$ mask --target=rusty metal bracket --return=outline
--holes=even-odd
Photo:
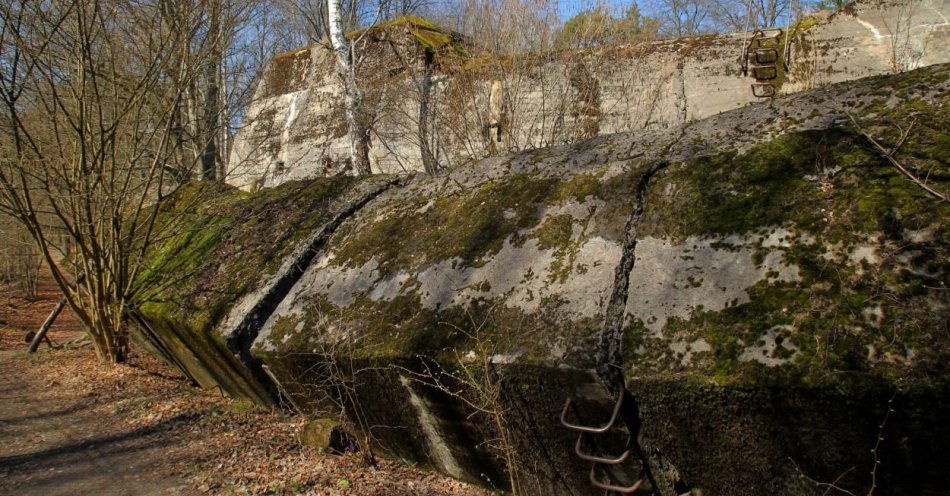
[[[616,457],[601,456],[585,453],[582,449],[583,438],[585,433],[596,434],[602,434],[612,429],[620,417],[620,412],[626,393],[625,387],[621,385],[609,420],[606,424],[599,426],[589,426],[572,423],[566,419],[573,401],[570,397],[566,400],[560,416],[560,422],[565,428],[579,433],[574,448],[575,454],[584,461],[591,462],[591,469],[589,477],[592,486],[605,491],[621,494],[629,494],[638,490],[645,480],[641,479],[632,485],[627,487],[615,485],[598,480],[596,470],[598,465],[617,465],[629,460],[632,449],[628,449]]]
[[[757,48],[754,53],[754,58],[757,65],[761,65],[774,66],[779,59],[778,52],[775,48],[769,47]]]
[[[752,83],[751,86],[754,97],[761,98],[766,98],[775,96],[775,88],[773,84],[769,83]]]
[[[621,387],[610,419],[605,425],[598,427],[593,427],[570,423],[567,419],[567,414],[573,399],[569,397],[566,401],[561,413],[560,420],[562,425],[567,429],[582,433],[584,432],[598,434],[603,433],[611,429],[618,419],[625,392],[625,389]]]
[[[753,76],[759,82],[775,80],[778,76],[778,73],[775,65],[770,65],[766,66],[756,66],[752,68]]]
[[[599,481],[596,475],[596,463],[591,468],[589,479],[591,484],[595,487],[607,491],[611,491],[622,494],[629,494],[638,490],[645,480],[641,479],[629,487],[617,486]]]
[[[583,436],[583,432],[578,435],[575,445],[575,452],[578,457],[584,460],[599,464],[612,465],[616,465],[622,463],[627,460],[631,452],[629,449],[625,451],[619,456],[615,458],[601,457],[584,453],[581,449],[581,445]]]

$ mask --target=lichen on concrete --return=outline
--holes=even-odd
[[[168,223],[174,235],[153,247],[147,255],[149,264],[142,276],[142,285],[161,290],[153,295],[143,295],[141,312],[151,325],[163,331],[171,346],[197,358],[190,362],[200,371],[195,374],[207,378],[203,386],[219,387],[233,395],[246,397],[267,403],[271,396],[229,347],[225,334],[217,331],[235,304],[254,291],[264,279],[278,270],[285,256],[289,255],[303,239],[323,221],[330,203],[349,189],[356,179],[345,177],[288,184],[253,195],[212,185],[187,187],[158,206],[160,210],[158,223]]]
[[[487,160],[431,176],[408,177],[343,218],[266,318],[248,352],[267,365],[294,403],[309,414],[359,403],[373,424],[396,427],[375,433],[384,452],[485,484],[503,479],[504,466],[495,453],[470,449],[494,437],[491,420],[470,408],[478,389],[458,383],[447,391],[431,385],[431,371],[472,371],[476,380],[501,376],[505,406],[531,480],[549,494],[563,494],[587,484],[587,470],[572,457],[574,437],[556,421],[567,395],[575,395],[579,419],[599,424],[610,411],[610,394],[593,378],[594,357],[620,261],[635,256],[621,308],[624,379],[639,405],[644,445],[662,452],[688,484],[712,494],[814,494],[787,459],[792,457],[812,474],[835,476],[867,457],[863,439],[873,440],[888,395],[906,401],[891,437],[907,439],[908,452],[887,454],[886,465],[910,458],[927,474],[911,481],[896,469],[885,476],[903,494],[935,492],[934,463],[923,441],[935,431],[941,440],[950,438],[935,416],[946,387],[946,325],[950,206],[931,197],[874,150],[861,131],[890,146],[902,142],[896,158],[913,171],[928,171],[930,184],[945,190],[950,178],[946,118],[949,67],[937,66],[908,74],[870,79],[782,98],[670,129],[615,135]],[[283,267],[284,244],[300,243],[323,225],[327,203],[368,180],[340,180],[263,190],[253,195],[222,193],[222,201],[196,211],[195,231],[158,250],[156,259],[202,274],[166,291],[152,304],[163,333],[193,334],[194,363],[217,360],[203,349],[216,307],[233,310],[236,296],[212,301],[207,289],[227,290],[213,275],[234,271],[241,291],[264,284],[260,273]],[[354,374],[343,379],[351,397],[341,399],[330,370],[342,364]],[[277,206],[310,207],[286,223],[272,221]],[[220,363],[208,368],[241,375],[242,363]],[[868,491],[856,476],[842,479],[852,492]],[[253,236],[244,254],[232,232]],[[188,324],[192,308],[209,316]],[[409,391],[401,377],[419,379]]]

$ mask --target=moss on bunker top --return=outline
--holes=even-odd
[[[894,103],[889,90],[856,117],[860,129],[849,122],[840,127],[785,134],[743,153],[729,152],[702,155],[670,168],[659,178],[667,187],[651,188],[642,232],[659,237],[681,239],[687,236],[713,236],[752,232],[766,227],[782,225],[796,228],[831,243],[860,240],[873,233],[923,229],[950,213],[950,204],[937,201],[899,171],[861,132],[865,132],[894,153],[900,163],[944,191],[950,178],[950,128],[946,117],[950,109],[946,94],[935,103],[908,95]],[[898,93],[912,91],[915,84],[929,84],[928,76],[948,77],[946,73],[921,72],[886,81],[888,90],[897,89]],[[947,222],[937,226],[943,235],[947,234]]]
[[[347,38],[354,39],[364,36],[379,38],[383,33],[397,29],[402,29],[410,35],[424,48],[435,54],[443,56],[450,56],[467,57],[470,44],[463,35],[416,16],[406,16],[380,23],[368,28],[347,33]]]
[[[599,179],[601,174],[577,174],[560,179],[529,173],[516,174],[486,182],[470,190],[449,195],[421,194],[407,198],[381,215],[351,228],[349,235],[341,236],[342,242],[333,248],[334,255],[333,264],[357,268],[375,258],[381,278],[399,271],[412,271],[433,263],[454,259],[457,267],[480,266],[499,251],[507,241],[518,247],[528,238],[521,233],[537,227],[548,209],[571,202],[582,202],[589,197],[600,198],[606,190],[627,190],[624,181],[614,181],[604,186]],[[571,241],[570,236],[558,240],[544,239],[545,248]]]
[[[854,376],[898,379],[938,373],[950,359],[946,333],[947,276],[950,272],[950,205],[934,199],[890,163],[861,132],[891,148],[900,143],[897,159],[944,192],[950,183],[946,97],[916,95],[940,70],[878,80],[904,96],[883,94],[855,114],[859,127],[842,120],[828,128],[787,132],[743,151],[700,146],[656,175],[647,188],[638,235],[676,245],[710,239],[717,258],[695,264],[638,259],[637,264],[670,263],[650,273],[663,281],[675,279],[678,269],[697,275],[650,304],[662,308],[675,300],[691,308],[687,315],[672,314],[659,329],[650,329],[633,313],[625,335],[631,374],[682,374],[699,380],[742,384],[766,382],[818,384]],[[520,353],[518,361],[549,360],[552,341],[568,343],[558,363],[580,364],[569,353],[584,354],[599,330],[601,318],[572,322],[558,316],[561,294],[549,293],[537,310],[526,311],[510,306],[497,281],[465,279],[446,292],[486,288],[466,307],[445,296],[443,305],[426,306],[422,275],[435,265],[451,260],[456,274],[491,263],[499,256],[543,258],[548,265],[544,284],[555,286],[578,277],[574,259],[585,236],[596,235],[619,245],[643,169],[653,159],[645,159],[607,173],[603,163],[560,175],[526,172],[476,181],[470,189],[445,193],[436,183],[360,214],[333,239],[331,266],[358,269],[361,284],[352,284],[352,302],[341,306],[319,290],[300,311],[280,317],[262,354],[316,352],[322,339],[358,339],[355,355],[382,358],[427,354],[451,360],[472,345],[472,327],[503,350]],[[742,297],[713,309],[706,299],[683,295],[703,285],[702,277],[729,281],[730,273],[761,271],[761,278],[730,289]],[[400,290],[384,298],[371,297],[374,285],[399,281]],[[517,247],[531,240],[542,253],[500,253],[507,243]],[[763,269],[766,256],[789,275],[785,278]],[[732,246],[730,239],[745,239],[758,245]],[[697,346],[690,352],[676,351],[683,343]],[[723,252],[751,250],[734,259]],[[585,264],[600,260],[588,252]],[[432,273],[451,275],[444,266]],[[538,282],[519,281],[519,289]]]
[[[692,237],[720,239],[754,232],[765,237],[779,226],[792,234],[758,247],[757,264],[769,253],[779,252],[783,264],[797,268],[796,280],[763,280],[747,289],[748,302],[731,304],[722,309],[695,308],[687,318],[670,318],[659,340],[640,322],[633,322],[626,332],[634,374],[688,372],[721,383],[773,383],[842,384],[852,379],[876,376],[900,383],[909,381],[918,384],[945,376],[950,347],[946,333],[950,263],[950,203],[934,198],[895,167],[862,132],[872,137],[891,152],[901,164],[940,191],[950,191],[950,127],[947,122],[948,100],[927,101],[915,98],[907,79],[920,81],[920,75],[910,75],[891,86],[909,93],[894,101],[890,91],[842,127],[786,134],[743,153],[727,152],[696,157],[674,165],[658,177],[647,198],[643,234],[677,241]],[[696,345],[689,353],[685,343]]]
[[[151,248],[148,254],[148,264],[141,277],[141,283],[150,290],[143,296],[143,310],[148,317],[175,321],[198,333],[208,333],[237,299],[255,288],[266,276],[275,272],[284,258],[326,218],[329,204],[348,190],[357,179],[348,176],[292,182],[251,194],[214,183],[200,183],[189,186],[162,202],[157,222],[161,230],[169,234]]]
[[[414,16],[406,16],[366,28],[347,33],[347,38],[351,40],[364,37],[374,44],[395,34],[406,35],[423,49],[434,55],[434,59],[442,68],[447,68],[470,56],[471,43],[461,34]],[[260,98],[270,98],[304,89],[308,84],[307,78],[321,80],[334,74],[335,59],[331,51],[323,49],[321,44],[313,44],[301,48],[278,54],[271,58],[262,77]]]

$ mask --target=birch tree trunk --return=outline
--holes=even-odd
[[[350,52],[350,47],[345,37],[342,6],[342,0],[327,0],[327,8],[331,46],[336,56],[337,71],[344,89],[344,97],[345,111],[348,128],[348,133],[350,160],[359,175],[366,175],[371,174],[371,170],[368,156],[369,148],[369,132],[362,120],[362,95],[356,81],[354,64]]]
[[[420,143],[420,151],[425,172],[430,175],[434,174],[438,171],[439,167],[432,151],[432,141],[429,127],[430,113],[430,106],[432,91],[432,75],[434,62],[432,53],[427,50],[424,54],[424,63],[422,79],[419,85],[420,95],[419,108],[418,131]]]
[[[204,180],[213,181],[217,179],[217,163],[216,135],[219,129],[219,109],[218,104],[219,94],[218,79],[221,62],[220,31],[219,21],[220,9],[218,2],[209,2],[209,15],[208,41],[210,48],[206,61],[205,72],[206,84],[204,112],[204,129],[202,135],[204,142],[204,150],[202,158],[202,176]]]

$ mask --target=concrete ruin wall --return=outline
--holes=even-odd
[[[203,385],[264,404],[280,399],[309,417],[337,417],[343,407],[379,452],[489,487],[507,489],[513,468],[523,495],[594,495],[587,465],[574,456],[576,434],[561,427],[558,416],[568,397],[574,398],[573,420],[600,425],[609,416],[614,392],[598,378],[600,337],[613,321],[624,345],[613,370],[621,371],[630,399],[623,421],[649,455],[658,494],[819,496],[827,490],[806,480],[832,481],[855,494],[868,494],[874,441],[884,435],[876,481],[889,496],[945,494],[948,370],[949,203],[933,198],[873,149],[861,129],[888,145],[903,141],[899,157],[912,170],[928,170],[933,188],[948,190],[946,118],[950,97],[950,63],[904,73],[827,85],[675,126],[602,136],[576,143],[491,158],[434,175],[380,175],[291,181],[250,194],[207,183],[213,194],[168,198],[170,212],[188,216],[194,227],[152,254],[148,271],[175,282],[141,309],[157,347]],[[596,453],[619,454],[626,436],[587,437],[583,447]],[[629,484],[639,471],[632,460],[598,475]],[[494,418],[472,405],[501,412],[510,436],[501,448]],[[496,394],[478,387],[486,376],[499,387]],[[900,132],[914,122],[914,133],[904,141]],[[889,408],[895,410],[885,429],[879,426]],[[505,445],[518,455],[506,464]]]
[[[495,154],[569,143],[596,135],[670,127],[756,102],[750,88],[753,78],[741,76],[738,61],[744,35],[734,34],[662,41],[584,55],[569,62],[557,60],[508,74],[503,80],[476,82],[464,106],[458,105],[459,73],[435,75],[430,126],[437,161],[444,167],[452,167]],[[318,45],[275,57],[265,74],[236,139],[228,165],[228,182],[245,190],[274,185],[287,181],[338,172],[348,154],[339,88],[329,53]],[[950,3],[946,0],[914,0],[907,2],[860,2],[827,19],[803,21],[793,38],[792,57],[789,73],[780,75],[779,94],[788,94],[819,86],[879,74],[887,74],[950,61]],[[370,158],[374,172],[397,173],[422,170],[418,133],[418,91],[411,80],[393,82],[384,96],[389,102],[376,111]],[[488,126],[502,122],[501,140]],[[596,98],[590,100],[588,90],[595,86]]]

